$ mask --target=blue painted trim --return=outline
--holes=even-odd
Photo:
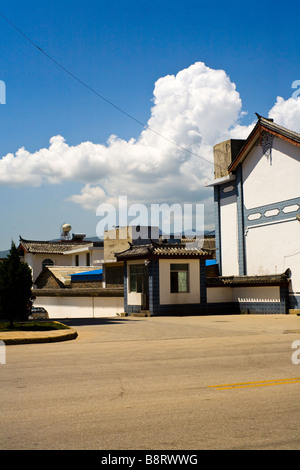
[[[280,286],[280,300],[281,312],[279,313],[284,313],[282,314],[288,313],[289,307],[289,291],[288,286]]]
[[[292,309],[300,309],[300,296],[299,294],[289,293],[288,296],[289,308]]]
[[[237,211],[238,233],[238,257],[239,271],[239,275],[247,275],[246,265],[245,252],[244,227],[244,218],[243,213],[244,209],[243,198],[243,191],[242,170],[242,166],[243,165],[239,164],[236,171],[236,178],[237,200]]]
[[[229,302],[227,303],[224,302],[220,303],[211,303],[207,304],[207,314],[217,315],[240,314],[287,314],[288,312],[287,303],[283,302]]]
[[[207,294],[206,271],[206,267],[205,260],[201,259],[199,264],[200,268],[200,303],[202,304],[206,304],[207,302]]]
[[[127,301],[128,297],[127,286],[128,285],[127,280],[127,263],[125,260],[124,265],[124,312],[128,313],[127,312],[128,306]]]
[[[250,227],[254,225],[263,225],[267,223],[284,221],[290,219],[294,217],[300,213],[300,197],[291,199],[277,202],[266,205],[259,206],[255,208],[248,209],[244,206],[244,223],[245,227]],[[297,203],[299,207],[298,210],[284,214],[283,209],[288,206],[296,205]],[[273,209],[278,209],[279,213],[276,215],[268,217],[264,216],[266,211],[275,210]],[[248,220],[249,215],[255,214],[260,212],[261,218],[254,220]]]
[[[231,183],[221,184],[223,185],[218,185],[219,189],[219,194],[220,200],[222,200],[232,196],[237,196],[237,192],[236,181],[232,181]],[[223,191],[227,188],[230,188],[228,187],[232,187],[234,188],[230,191],[226,192]]]
[[[240,302],[239,305],[240,313],[243,314],[283,314],[287,313],[285,303],[284,305],[280,302]]]
[[[240,310],[239,305],[237,302],[223,302],[219,303],[208,303],[206,306],[206,314],[209,315],[229,315],[233,314],[235,315],[240,314]]]
[[[159,281],[159,261],[160,260],[156,259],[151,261],[148,267],[149,277],[149,311],[151,315],[157,315],[159,311],[160,302]]]
[[[206,308],[201,306],[199,302],[195,304],[174,304],[160,305],[159,312],[156,314],[159,316],[175,315],[179,316],[192,315],[196,315],[205,314],[206,312]]]
[[[127,305],[127,307],[125,311],[127,314],[140,313],[141,311],[141,307],[143,306],[139,305]]]

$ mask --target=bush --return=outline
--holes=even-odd
[[[15,244],[12,242],[10,252],[6,259],[0,264],[0,317],[10,320],[10,325],[13,326],[13,320],[26,320],[28,317],[30,300],[32,292],[32,274],[29,266],[21,261]]]

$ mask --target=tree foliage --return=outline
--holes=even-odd
[[[26,320],[28,316],[28,307],[32,292],[32,275],[31,270],[27,263],[23,263],[20,259],[17,247],[14,242],[12,242],[9,254],[1,264],[0,262],[0,314],[1,318],[9,319],[12,325],[14,320]]]

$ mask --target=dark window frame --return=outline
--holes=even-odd
[[[134,265],[129,265],[129,292],[132,293],[143,293],[143,288],[144,284],[143,280],[144,276],[148,276],[148,267],[143,264],[132,264]]]
[[[45,258],[42,262],[42,269],[43,269],[48,266],[54,266],[54,261],[52,259],[48,258],[46,260]]]
[[[170,266],[170,290],[171,294],[175,293],[177,294],[186,293],[190,293],[190,272],[189,263],[180,264],[178,263],[171,263]],[[183,284],[186,287],[182,288]]]

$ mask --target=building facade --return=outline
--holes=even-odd
[[[170,315],[184,315],[205,314],[207,305],[206,266],[206,260],[213,259],[215,255],[214,244],[214,239],[204,240],[200,248],[189,246],[189,243],[166,243],[162,241],[158,242],[151,240],[145,245],[131,245],[128,249],[120,253],[116,253],[117,260],[124,262],[124,314],[147,314],[151,316]]]
[[[247,139],[243,141],[230,140],[216,145],[214,149],[215,180],[206,185],[214,188],[216,251],[220,278],[218,282],[221,288],[227,278],[227,286],[235,287],[238,281],[243,289],[240,297],[247,306],[248,312],[263,313],[283,313],[300,310],[300,153],[300,135],[276,124],[271,120],[258,116],[258,121]],[[269,286],[269,291],[262,296],[258,289]],[[245,288],[252,288],[253,295],[248,298]],[[272,294],[270,287],[278,288]]]
[[[90,266],[101,267],[103,261],[104,253],[103,242],[94,242],[86,240],[75,240],[45,241],[27,240],[20,237],[20,242],[18,248],[20,256],[24,262],[28,264],[32,270],[33,284],[45,267],[50,266]]]

